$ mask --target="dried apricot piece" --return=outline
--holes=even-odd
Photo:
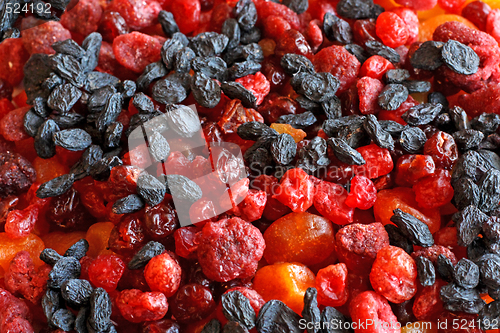
[[[89,242],[89,249],[86,256],[96,257],[103,251],[107,248],[110,234],[114,226],[114,224],[110,222],[98,222],[89,227],[87,231],[85,239]]]
[[[280,134],[287,134],[291,135],[294,139],[294,141],[297,143],[303,140],[307,135],[304,131],[300,129],[296,129],[289,124],[286,124],[272,123],[270,127],[275,130]]]
[[[81,239],[85,239],[86,233],[81,231],[65,232],[56,231],[48,234],[43,237],[43,240],[47,248],[52,248],[61,255],[65,253],[68,248]]]
[[[291,213],[284,216],[272,223],[270,227],[264,232],[264,239],[266,243],[266,249],[264,252],[264,257],[269,264],[280,262],[298,262],[309,266],[322,262],[333,252],[335,240],[333,228],[329,220],[320,216],[305,212],[303,213]]]
[[[31,234],[24,238],[17,239],[13,239],[9,237],[6,233],[0,233],[0,268],[3,268],[4,271],[7,271],[11,261],[19,251],[27,251],[32,259],[36,268],[44,263],[39,259],[39,255],[45,247],[44,243],[37,235]]]
[[[258,270],[253,281],[253,288],[263,297],[265,301],[276,299],[283,302],[298,314],[302,313],[303,305],[303,299],[307,288],[315,286],[315,276],[306,266],[298,263],[276,263],[276,264],[265,266]]]

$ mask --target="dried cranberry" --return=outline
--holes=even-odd
[[[0,153],[0,197],[4,198],[11,195],[18,195],[28,190],[35,180],[36,178],[36,171],[28,160],[16,153],[7,152],[5,153]]]
[[[389,304],[385,298],[372,291],[366,291],[357,295],[350,303],[349,312],[352,318],[353,322],[360,324],[371,322],[378,322],[377,326],[374,325],[362,331],[373,333],[396,333],[401,331],[400,325]]]
[[[357,208],[365,210],[370,208],[374,205],[377,198],[377,190],[373,182],[368,178],[363,176],[357,175],[351,180],[350,191],[345,201],[346,205],[353,208]]]
[[[399,158],[396,168],[397,172],[396,183],[401,186],[410,186],[416,183],[420,179],[427,176],[434,174],[435,170],[435,165],[433,160],[430,155],[404,155]]]
[[[322,181],[316,187],[316,192],[314,195],[314,206],[320,214],[327,218],[334,223],[340,225],[348,224],[353,222],[354,209],[347,205],[346,201],[348,194],[346,190],[340,185]]]
[[[366,164],[361,166],[355,166],[353,169],[356,174],[365,176],[371,179],[374,179],[387,174],[391,172],[394,166],[392,158],[389,151],[386,149],[378,147],[376,144],[372,143],[373,144],[356,149],[362,156],[366,162]]]
[[[151,26],[157,22],[157,17],[160,10],[162,9],[159,3],[153,0],[149,1],[135,0],[118,0],[111,2],[107,9],[111,11],[117,12],[123,17],[130,28],[139,30],[139,29]]]
[[[347,301],[349,294],[347,284],[347,274],[348,272],[347,267],[343,262],[335,265],[331,265],[319,270],[316,277],[316,288],[318,292],[318,303],[322,305],[335,307],[342,306]]]
[[[279,188],[277,193],[273,195],[273,197],[290,208],[295,212],[304,212],[313,205],[314,191],[314,187],[307,173],[303,170],[299,168],[291,169],[286,172],[281,179]]]
[[[280,39],[277,43],[275,48],[275,52],[276,56],[280,58],[284,55],[288,53],[293,53],[305,56],[311,58],[313,55],[311,48],[304,36],[298,31],[292,28],[284,32]]]
[[[437,132],[432,137],[427,140],[424,146],[424,154],[432,156],[433,159],[437,167],[447,169],[451,169],[455,163],[458,158],[458,150],[453,137],[449,134],[445,132]]]
[[[89,278],[92,283],[95,287],[103,288],[108,292],[114,291],[117,287],[118,283],[122,276],[124,272],[125,268],[125,264],[120,258],[115,255],[109,254],[111,255],[100,255],[89,265],[88,272]]]
[[[416,197],[416,199],[420,207],[425,208],[435,208],[440,207],[450,202],[454,194],[453,188],[450,183],[451,177],[450,173],[447,171],[439,168],[433,175],[420,179],[413,187]]]
[[[367,76],[379,80],[381,80],[384,74],[389,70],[395,68],[393,64],[386,59],[378,55],[374,55],[369,58],[365,61],[361,67],[360,71],[360,75],[364,77]]]
[[[199,24],[200,18],[201,6],[199,0],[173,0],[169,5],[171,11],[175,18],[181,32],[187,34],[195,30]]]
[[[5,228],[5,232],[12,238],[22,238],[27,236],[34,230],[38,217],[39,209],[38,205],[31,205],[22,210],[14,210],[9,212],[6,219]]]
[[[152,207],[148,205],[144,212],[144,230],[152,239],[156,240],[160,240],[167,236],[171,235],[179,226],[179,223],[175,209],[171,202],[164,202]]]
[[[160,53],[162,45],[156,38],[148,35],[137,32],[132,32],[132,33],[121,35],[115,38],[113,42],[113,50],[117,61],[126,68],[138,73],[142,73],[146,66],[161,59],[161,55]]]
[[[178,290],[180,283],[182,270],[177,261],[172,258],[168,253],[164,253],[151,259],[145,268],[144,275],[148,284],[152,291],[160,291],[168,297],[172,296]]]
[[[22,31],[22,38],[25,49],[31,54],[39,53],[54,54],[55,52],[51,46],[53,43],[66,40],[71,38],[71,32],[64,27],[60,22],[50,21],[43,24]]]
[[[482,1],[473,1],[464,7],[461,12],[462,16],[470,21],[481,30],[486,31],[486,23],[487,17],[490,11],[491,11],[491,7],[486,3]]]
[[[168,305],[166,296],[160,292],[145,292],[135,289],[131,289],[129,290],[122,290],[116,300],[116,304],[123,317],[127,320],[134,323],[140,323],[146,321],[152,321],[162,319],[168,311]]]
[[[78,33],[84,36],[86,36],[93,32],[97,31],[98,26],[102,15],[102,8],[98,0],[79,0],[73,8],[65,11],[61,18],[61,24],[70,31]]]
[[[145,239],[143,223],[137,215],[128,215],[123,218],[112,230],[109,237],[108,244],[109,248],[114,252],[118,254],[130,256],[145,243]]]
[[[390,12],[384,12],[379,15],[376,22],[376,31],[377,35],[382,41],[385,45],[394,48],[403,45],[407,42],[408,36],[409,35],[407,27],[405,21],[399,17],[396,13]]]
[[[103,15],[101,22],[99,26],[99,31],[106,42],[112,43],[115,38],[121,35],[127,34],[129,32],[129,28],[123,17],[118,12],[110,11],[106,11]]]
[[[179,289],[175,295],[171,300],[171,311],[176,320],[181,323],[185,323],[198,321],[208,316],[215,309],[216,305],[211,292],[208,288],[198,284],[188,284],[179,288]]]

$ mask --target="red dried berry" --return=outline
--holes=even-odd
[[[366,210],[370,208],[374,205],[377,198],[377,190],[373,182],[368,178],[363,176],[357,175],[351,181],[350,191],[346,198],[345,202],[349,207],[362,209],[362,210]]]
[[[327,218],[334,223],[340,225],[348,224],[353,222],[354,208],[349,207],[346,203],[348,193],[342,186],[334,183],[321,181],[316,187],[316,192],[314,196],[314,206],[320,214]]]
[[[121,35],[114,39],[113,44],[113,51],[118,62],[126,68],[138,73],[142,73],[146,66],[161,59],[161,55],[160,53],[162,45],[157,39],[151,36],[137,32],[132,32],[132,33]]]
[[[389,237],[382,224],[378,223],[364,224],[355,223],[343,227],[336,235],[336,249],[339,261],[345,263],[350,272],[364,274],[369,272],[372,264],[376,257],[379,250],[389,245]]]
[[[25,302],[17,298],[6,290],[0,288],[0,307],[2,310],[0,313],[0,332],[5,333],[33,333],[34,331],[29,322],[31,318],[29,309]]]
[[[8,99],[7,98],[4,98],[0,99],[0,120],[7,114],[11,111],[16,109],[16,108],[12,102]],[[3,44],[4,46],[4,43],[3,42],[1,45],[0,43],[0,49]]]
[[[396,3],[405,7],[408,7],[414,10],[422,11],[423,10],[427,10],[431,9],[435,7],[437,3],[437,0],[426,0],[422,1],[416,0],[397,0]]]
[[[384,84],[380,80],[373,78],[369,76],[365,76],[358,80],[356,86],[358,91],[359,101],[359,111],[363,114],[377,114],[381,109],[378,103],[378,97],[384,88]],[[363,72],[363,65],[361,70]]]
[[[500,39],[500,9],[495,9],[491,10],[487,17],[486,26],[486,32],[495,38],[495,40],[499,41]]]
[[[417,269],[416,264],[412,257],[399,247],[392,246],[388,246],[378,251],[370,273],[370,281],[372,286],[376,292],[382,295],[390,301],[398,304],[410,299],[414,296],[417,290]]]
[[[27,300],[36,305],[45,292],[48,275],[51,269],[48,265],[41,266],[37,273],[32,259],[27,251],[19,251],[12,260],[5,275],[5,286],[12,294],[20,294]]]
[[[137,289],[122,290],[116,300],[116,304],[122,316],[127,320],[134,323],[139,323],[147,321],[153,321],[161,319],[164,317],[168,310],[167,298],[160,292],[143,292]]]
[[[442,280],[437,279],[433,285],[431,286],[424,287],[420,290],[416,294],[412,309],[415,316],[418,320],[425,321],[435,321],[444,310],[443,303],[440,298],[440,291],[441,287],[448,284]]]
[[[313,205],[314,191],[314,186],[307,173],[303,170],[299,168],[291,169],[286,172],[281,179],[279,188],[277,189],[277,193],[272,196],[283,204],[289,207],[295,212],[304,212]]]
[[[182,270],[178,262],[171,257],[168,253],[164,253],[151,259],[145,268],[144,275],[148,284],[152,291],[159,291],[165,294],[165,296],[169,297],[175,294],[180,285]]]
[[[0,199],[12,195],[18,195],[28,190],[36,179],[36,171],[27,159],[16,153],[7,152],[5,153],[0,153]]]
[[[170,10],[174,16],[179,28],[182,33],[187,34],[195,30],[198,26],[200,19],[201,6],[199,0],[172,0],[170,4]]]
[[[261,218],[263,213],[266,206],[267,198],[267,194],[263,191],[258,191],[250,189],[246,196],[243,200],[238,206],[242,219],[248,222],[252,222],[257,220]]]
[[[270,83],[267,79],[261,72],[257,72],[256,74],[252,75],[248,75],[244,77],[234,80],[243,85],[246,89],[250,90],[257,99],[256,104],[259,105],[263,102],[265,97],[269,94],[270,90]]]
[[[195,227],[183,227],[178,229],[174,231],[175,249],[175,253],[181,257],[186,258],[191,258],[196,257],[197,244],[195,242],[196,234],[200,231]]]
[[[339,94],[347,90],[356,80],[361,65],[355,56],[350,53],[342,46],[330,46],[321,50],[316,54],[314,56],[312,60],[317,72],[329,72],[333,75],[341,82],[336,94]]]
[[[413,185],[420,179],[428,176],[434,174],[435,170],[435,165],[433,160],[430,155],[404,155],[399,158],[396,168],[397,173],[396,180],[396,184],[403,186],[409,186]]]
[[[265,37],[270,38],[278,42],[282,36],[287,30],[291,29],[290,24],[284,19],[278,16],[271,15],[263,20],[263,32]]]
[[[176,320],[181,323],[195,322],[207,317],[209,315],[215,310],[216,304],[213,298],[211,291],[207,288],[201,285],[193,283],[181,286],[171,301],[171,311]]]
[[[270,16],[276,16],[280,17],[289,23],[289,24],[292,29],[299,30],[301,26],[299,16],[293,11],[284,5],[282,4],[271,2],[267,2],[261,1],[263,2],[256,3],[256,6],[258,14],[259,21],[262,22]]]
[[[235,133],[240,124],[247,122],[252,121],[264,122],[264,120],[260,113],[253,109],[243,107],[240,100],[236,99],[230,101],[226,104],[224,108],[224,112],[218,123],[219,126],[224,134]]]
[[[63,27],[61,23],[54,21],[50,21],[45,23],[22,31],[22,38],[25,49],[31,54],[39,53],[54,54],[55,52],[51,46],[53,43],[66,40],[71,38],[71,34],[70,31]]]
[[[34,230],[38,217],[39,209],[38,205],[31,205],[22,210],[14,210],[9,212],[6,219],[5,227],[5,231],[9,237],[14,238],[22,238],[27,236]]]
[[[346,303],[349,296],[347,285],[347,278],[348,272],[347,267],[343,262],[335,265],[331,265],[319,270],[316,277],[316,288],[318,292],[318,303],[321,305],[335,307],[341,306]]]
[[[254,275],[259,261],[262,258],[265,247],[265,243],[261,232],[255,227],[249,223],[235,217],[235,218],[221,220],[217,222],[209,222],[203,228],[199,238],[199,243],[197,252],[199,262],[205,275],[210,279],[221,282],[225,282],[237,278],[246,278]]]
[[[1,42],[0,44],[0,59],[3,59],[0,63],[0,79],[1,79],[7,82],[12,86],[16,86],[20,83],[24,76],[23,67],[29,58],[29,54],[24,47],[22,38],[10,38]],[[9,96],[5,96],[5,91],[3,91],[1,99],[6,97],[10,100],[12,96],[12,91]],[[2,114],[0,110],[0,119]]]
[[[364,77],[368,77],[380,80],[382,79],[384,74],[389,70],[395,68],[391,62],[384,58],[378,55],[374,55],[369,58],[365,61],[361,67],[360,71],[360,75]]]
[[[415,258],[419,256],[422,256],[428,259],[434,264],[436,264],[438,256],[441,254],[445,256],[451,261],[454,266],[458,261],[455,255],[451,250],[446,247],[439,245],[433,245],[433,246],[421,249],[412,253],[411,255],[414,259]]]
[[[481,30],[484,31],[486,30],[487,17],[492,8],[489,5],[482,1],[473,1],[465,6],[462,10],[461,15],[472,23]]]
[[[109,248],[114,252],[118,254],[130,256],[144,245],[145,237],[142,222],[136,215],[128,215],[123,218],[112,230],[109,237],[108,244]]]
[[[463,6],[465,4],[466,0],[438,0],[438,5],[443,9],[448,12],[453,12],[458,13]]]
[[[264,102],[259,108],[259,113],[261,113],[267,123],[275,123],[281,115],[295,114],[297,113],[298,103],[294,100],[288,97],[278,95],[277,93],[272,93],[266,97]],[[272,80],[269,81],[273,82]]]
[[[263,216],[268,220],[273,221],[290,212],[291,212],[290,208],[286,206],[280,202],[276,199],[272,197],[279,189],[279,184],[277,178],[273,176],[264,175],[260,175],[251,182],[252,187],[266,192],[267,196],[266,206],[263,212]]]
[[[397,122],[400,124],[404,125],[408,124],[400,117],[405,113],[412,107],[419,104],[411,95],[409,95],[406,101],[402,103],[400,107],[397,109],[393,111],[386,110],[382,110],[378,115],[378,119],[381,120],[392,120]]]
[[[367,164],[360,166],[354,166],[353,169],[354,173],[358,175],[362,175],[368,178],[373,179],[383,176],[389,173],[393,170],[394,166],[392,158],[389,151],[386,149],[378,147],[376,144],[372,143],[372,144],[355,149],[362,155]]]
[[[92,283],[95,287],[99,287],[104,289],[108,292],[114,291],[117,287],[118,283],[122,276],[124,272],[125,268],[125,264],[120,258],[115,255],[110,254],[108,255],[99,255],[90,265],[88,270],[89,278]]]
[[[405,45],[410,45],[418,40],[419,31],[419,27],[420,23],[417,15],[414,10],[407,8],[402,7],[398,7],[391,10],[391,12],[396,13],[404,22],[408,31],[408,38]]]
[[[390,12],[382,12],[378,17],[376,23],[376,34],[382,41],[385,45],[394,48],[405,44],[407,41],[409,33],[404,20],[399,17],[396,13]]]
[[[361,20],[356,20],[353,25],[353,37],[356,42],[362,46],[365,46],[366,41],[380,41],[376,33],[376,28],[375,19],[365,19]]]
[[[319,48],[323,43],[324,39],[321,27],[322,25],[321,21],[314,20],[314,21],[309,22],[309,23],[305,31],[305,36],[309,44],[312,49],[313,53],[316,53]]]
[[[452,201],[454,193],[453,187],[452,187],[450,182],[451,176],[449,172],[439,168],[433,175],[420,179],[413,187],[416,197],[416,199],[420,207],[425,208],[435,208],[440,207]]]
[[[227,294],[234,291],[237,291],[243,294],[249,301],[257,316],[262,307],[265,303],[265,301],[259,293],[253,289],[247,287],[239,286],[227,290],[224,294]]]
[[[97,31],[98,26],[102,15],[102,9],[98,0],[79,0],[77,4],[72,8],[65,11],[61,17],[61,23],[66,29],[80,34],[86,36],[93,32]]]
[[[115,38],[121,35],[129,33],[129,28],[124,18],[118,12],[110,11],[106,11],[103,15],[99,27],[99,31],[105,41],[112,43]]]
[[[424,146],[424,154],[432,156],[435,164],[438,168],[451,169],[455,163],[458,158],[458,150],[454,140],[452,136],[448,133],[439,131],[431,136],[426,142]]]
[[[372,291],[366,291],[357,295],[350,303],[349,312],[353,322],[357,324],[356,332],[363,333],[399,333],[401,330],[400,325],[389,304],[385,298]],[[369,322],[373,323],[377,323],[377,325],[373,324],[368,326]]]
[[[107,10],[118,12],[123,17],[130,28],[137,30],[154,25],[157,21],[157,17],[160,10],[162,9],[160,4],[153,0],[118,0],[111,2]]]
[[[30,108],[29,106],[25,107],[22,107],[11,111],[0,120],[0,132],[6,140],[11,141],[18,141],[23,140],[29,138],[29,135],[25,132],[24,127],[24,116]]]
[[[280,58],[288,53],[293,53],[305,56],[310,59],[313,55],[311,48],[304,36],[298,31],[293,29],[286,30],[277,43],[274,52],[277,57]]]

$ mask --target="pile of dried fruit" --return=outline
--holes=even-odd
[[[63,332],[91,333],[132,332],[152,333],[287,332],[424,333],[497,332],[500,327],[500,37],[500,7],[495,1],[443,0],[183,0],[80,0],[58,20],[41,24],[36,15],[20,18],[0,8],[0,143],[0,333]],[[240,146],[241,156],[227,142]]]

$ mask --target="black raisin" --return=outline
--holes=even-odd
[[[457,214],[456,224],[457,230],[458,246],[467,246],[472,243],[479,234],[481,232],[483,223],[489,218],[482,212],[476,207],[471,205],[465,208]]]
[[[387,71],[386,71],[384,75],[384,80],[387,84],[402,83],[410,78],[410,74],[408,70],[404,69],[391,69]]]
[[[454,124],[456,129],[460,131],[472,128],[471,127],[468,118],[468,116],[464,109],[458,106],[456,106],[448,110],[448,112]]]
[[[74,182],[74,178],[73,174],[66,174],[61,176],[60,176],[53,179],[40,185],[36,193],[39,198],[46,198],[58,196],[68,191],[72,186]]]
[[[145,204],[141,197],[135,194],[131,194],[127,196],[116,201],[115,202],[112,207],[112,212],[115,214],[127,214],[139,211],[144,208]]]
[[[90,296],[93,290],[93,288],[89,281],[85,280],[77,279],[71,279],[64,282],[61,286],[61,294],[63,298],[67,301],[70,306],[75,307],[79,307],[89,304]]]
[[[321,333],[348,333],[353,331],[348,328],[352,327],[352,323],[350,323],[344,315],[336,309],[332,307],[325,307],[321,314],[321,318],[320,321],[322,329]]]
[[[416,154],[420,152],[427,140],[427,138],[424,131],[417,127],[408,127],[402,131],[400,137],[399,142],[402,148],[407,152],[411,154]]]
[[[475,182],[471,179],[467,177],[463,177],[459,179],[454,183],[454,197],[455,205],[460,211],[470,205],[474,205],[475,206],[479,205],[480,197],[480,192],[479,188]]]
[[[181,51],[184,47],[188,46],[189,41],[187,39],[185,35],[179,32],[175,32],[169,40],[163,44],[161,52],[162,60],[167,70],[173,69],[176,54]],[[137,86],[147,88],[147,86],[139,84],[139,81]],[[146,67],[145,73],[148,68]]]
[[[326,101],[334,97],[337,90],[340,84],[339,80],[330,73],[322,72],[324,73],[319,73],[307,75],[301,80],[300,88],[297,91],[298,93],[303,95],[313,101],[319,103]]]
[[[454,266],[453,278],[456,284],[464,288],[475,288],[479,284],[479,280],[480,276],[479,267],[475,263],[468,259],[463,258]]]
[[[57,53],[62,53],[64,54],[73,56],[75,59],[80,60],[82,59],[85,53],[85,50],[78,45],[75,41],[71,39],[69,39],[62,41],[58,41],[52,44],[51,46],[56,52]]]
[[[46,263],[52,266],[59,260],[62,256],[57,253],[58,252],[50,248],[46,248],[41,252],[40,257],[40,259]]]
[[[192,62],[192,67],[195,72],[200,72],[204,74],[210,78],[219,80],[220,81],[225,81],[227,74],[227,66],[226,62],[222,59],[218,57],[196,57]]]
[[[389,84],[384,87],[381,93],[378,97],[378,103],[381,108],[385,110],[394,110],[398,109],[401,105],[408,97],[408,89],[404,85],[398,84]]]
[[[312,325],[308,325],[306,328],[307,333],[319,333],[319,329],[317,327],[316,323],[319,323],[321,319],[321,314],[319,308],[318,309],[317,294],[318,294],[316,289],[311,287],[306,290],[304,297],[304,307],[302,311],[302,316],[307,323],[312,323]],[[309,327],[312,326],[312,328]]]
[[[234,291],[227,293],[223,294],[221,298],[222,310],[225,317],[230,321],[237,322],[249,330],[255,327],[256,315],[254,310],[252,307],[248,298],[238,291]]]
[[[292,162],[295,157],[297,149],[297,146],[295,141],[291,135],[284,133],[286,134],[281,134],[272,142],[271,147],[271,153],[273,158],[275,162],[282,165],[286,165]]]
[[[195,51],[197,55],[203,57],[220,55],[226,48],[229,42],[229,38],[223,34],[219,34],[215,32],[205,32],[199,34],[191,39],[189,46]]]
[[[277,136],[278,132],[265,124],[260,122],[254,121],[244,123],[237,128],[237,133],[242,139],[247,140],[257,141],[261,136]]]
[[[492,211],[498,207],[500,202],[500,171],[492,169],[487,171],[479,182],[478,184],[480,191],[480,203],[478,208],[486,212]]]
[[[367,53],[363,47],[357,44],[348,44],[344,46],[348,52],[354,55],[361,64],[363,64],[370,56],[371,55]]]
[[[480,61],[479,57],[476,53],[472,48],[457,41],[450,39],[443,46],[441,50],[441,55],[444,62],[449,68],[458,73],[468,75],[475,74],[478,70]]]
[[[66,83],[55,88],[48,97],[47,104],[50,108],[55,110],[61,113],[65,113],[69,111],[76,103],[80,98],[82,96],[82,92],[73,85],[69,83]]]
[[[63,130],[53,134],[53,137],[55,145],[60,146],[70,151],[79,151],[84,150],[90,146],[92,142],[91,136],[87,132],[82,129],[69,129],[67,130]]]
[[[158,204],[163,200],[166,193],[166,189],[163,183],[153,176],[143,172],[139,177],[137,181],[137,192],[146,202],[152,206],[156,206]]]
[[[71,246],[64,254],[65,257],[74,257],[79,260],[83,258],[86,254],[89,248],[89,244],[86,239],[81,239]]]
[[[426,286],[430,286],[434,285],[436,276],[435,271],[434,265],[433,264],[430,260],[425,257],[421,256],[418,256],[415,260],[417,267],[418,278],[421,285],[425,287]]]
[[[436,269],[439,274],[443,280],[447,281],[451,281],[453,280],[454,268],[452,263],[450,259],[444,255],[443,254],[439,254],[437,259],[436,262]]]
[[[167,37],[172,38],[175,33],[179,32],[179,29],[174,17],[173,14],[164,10],[161,10],[158,14],[158,20],[161,26],[163,31]]]
[[[161,254],[165,251],[165,247],[160,243],[154,241],[150,241],[145,245],[134,255],[130,261],[127,266],[129,269],[134,270],[139,269],[145,267],[150,260],[154,257]]]
[[[343,17],[351,19],[358,19],[371,18],[374,10],[374,5],[373,1],[369,0],[341,0],[337,5],[336,10],[337,8],[337,13]]]
[[[472,129],[478,130],[486,134],[495,133],[500,125],[500,115],[495,113],[484,113],[474,118],[471,122]]]
[[[143,91],[147,89],[153,81],[162,77],[168,74],[168,72],[164,64],[160,61],[161,62],[150,63],[152,64],[147,65],[143,73],[139,77],[136,82],[138,89]],[[173,66],[173,59],[172,61],[172,68]]]
[[[221,97],[221,89],[218,83],[201,72],[197,72],[193,77],[191,84],[191,88],[193,96],[197,103],[204,107],[209,108],[213,108],[219,104]]]
[[[202,333],[220,333],[221,331],[221,326],[220,322],[216,319],[212,319],[205,325],[201,332]]]
[[[424,103],[412,107],[401,117],[409,124],[415,126],[423,125],[431,123],[437,116],[441,111],[443,107],[442,104],[430,103]]]
[[[413,245],[407,236],[404,235],[398,227],[392,224],[388,224],[384,226],[389,236],[389,239],[390,245],[395,246],[401,248],[410,255],[413,251]]]
[[[420,45],[420,46],[410,58],[410,63],[414,69],[435,70],[444,64],[441,55],[441,51],[443,47],[444,43],[442,42],[430,41],[426,41]]]
[[[112,324],[110,320],[112,311],[112,305],[110,297],[104,289],[100,288],[96,288],[92,293],[90,300],[90,312],[89,317],[87,321],[88,326],[95,331],[100,332],[106,332]]]
[[[484,307],[485,303],[481,298],[477,290],[475,289],[466,289],[451,283],[441,288],[440,293],[440,297],[444,304],[444,308],[449,311],[462,311],[468,313],[477,314]]]
[[[64,301],[61,296],[60,292],[52,289],[47,289],[47,290],[42,298],[41,303],[42,308],[45,316],[47,318],[47,322],[50,322],[54,313],[58,310],[64,306]]]
[[[258,16],[257,15],[257,10],[255,5],[252,0],[241,0],[237,2],[234,8],[234,14],[240,26],[243,30],[249,31],[253,28],[257,21]]]
[[[50,323],[51,325],[60,329],[63,331],[71,331],[73,328],[75,320],[75,315],[70,311],[66,309],[59,309],[52,315]]]
[[[172,174],[166,176],[167,182],[167,186],[170,193],[174,198],[177,198],[182,200],[186,200],[193,203],[200,199],[201,199],[203,193],[200,187],[194,182],[185,176]]]
[[[348,22],[339,18],[332,13],[328,12],[324,14],[323,25],[323,30],[326,36],[330,41],[334,42],[338,42],[342,44],[348,44],[352,43],[353,36],[351,27]]]
[[[370,137],[379,147],[391,150],[395,149],[394,148],[394,140],[390,134],[384,130],[382,128],[378,122],[377,118],[374,114],[370,114],[366,116],[364,124],[364,128]]]
[[[45,120],[44,118],[40,116],[32,109],[30,109],[24,116],[23,127],[27,134],[32,137],[35,137],[37,133],[39,128],[41,127]]]
[[[334,97],[328,100],[321,103],[321,106],[326,115],[327,119],[333,119],[340,118],[342,115],[341,102],[339,98],[335,96]]]
[[[293,127],[297,129],[304,129],[314,124],[317,120],[317,119],[312,112],[308,111],[300,114],[294,114],[284,115],[280,116],[276,122],[277,123],[285,124],[289,124]]]
[[[192,137],[201,130],[200,122],[197,114],[194,110],[189,107],[182,105],[175,105],[167,108],[166,118],[168,126],[172,129],[179,135],[183,137]]]
[[[388,60],[392,63],[396,64],[400,62],[400,56],[394,49],[387,46],[386,46],[380,42],[373,40],[368,40],[370,41],[366,41],[365,46],[367,50],[367,52],[371,55],[378,55],[383,57]]]
[[[382,128],[383,129],[387,132],[394,136],[399,136],[407,127],[398,123],[394,121],[388,120],[379,120],[379,123]]]
[[[71,257],[61,257],[54,265],[48,276],[47,286],[51,288],[60,288],[63,283],[68,280],[72,279],[76,279],[80,277],[81,269],[80,263],[77,258]]]
[[[257,331],[262,333],[286,332],[291,333],[302,333],[303,330],[299,324],[300,316],[288,307],[283,302],[276,300],[272,300],[264,304],[259,313],[256,324]]]
[[[175,58],[174,69],[176,72],[183,73],[188,73],[191,69],[191,62],[195,57],[196,59],[196,55],[192,49],[188,47],[185,47],[180,51],[176,54]]]
[[[251,108],[256,108],[257,99],[251,91],[247,89],[241,84],[237,82],[223,82],[221,88],[225,95],[231,99],[239,99],[244,107]]]
[[[423,81],[409,80],[411,81],[406,81],[402,83],[408,90],[410,94],[417,93],[423,93],[428,92],[431,88],[431,83],[428,81]]]
[[[394,215],[389,219],[400,228],[401,232],[407,236],[414,244],[419,246],[428,247],[434,245],[434,240],[432,234],[431,234],[427,225],[412,215],[405,212],[399,209],[394,209]]]
[[[93,179],[100,181],[104,181],[108,179],[112,168],[119,165],[122,165],[123,163],[117,156],[105,157],[103,157],[92,165],[89,172]]]
[[[179,81],[172,80],[167,77],[158,81],[153,85],[152,92],[152,98],[156,101],[163,104],[175,104],[179,103],[183,101],[187,98],[187,92],[183,85]]]

